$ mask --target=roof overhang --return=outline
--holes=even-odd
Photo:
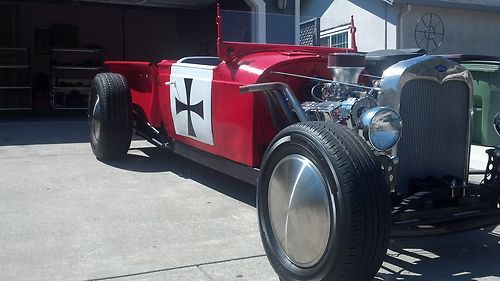
[[[192,9],[200,9],[215,3],[218,1],[216,0],[72,0],[73,3],[97,3],[101,4],[122,5],[134,6],[153,7],[161,8]]]
[[[447,8],[484,11],[491,12],[500,12],[500,1],[496,0],[480,0],[482,1],[474,0],[392,0],[394,4],[409,4],[419,6],[427,6]]]

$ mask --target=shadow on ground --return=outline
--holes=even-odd
[[[105,163],[114,167],[130,171],[146,173],[171,172],[181,177],[195,181],[208,187],[216,191],[254,207],[256,206],[256,187],[216,171],[175,154],[167,150],[163,150],[155,147],[144,147],[140,148],[132,148],[123,160],[107,161]],[[143,152],[138,155],[137,152]]]
[[[2,118],[0,115],[0,146],[31,145],[52,144],[86,143],[90,142],[88,123],[86,116],[77,115],[79,116],[61,117],[32,117]],[[133,140],[142,139],[134,135]]]
[[[456,280],[460,281],[471,280],[500,280],[500,268],[499,264],[500,252],[500,233],[494,231],[494,227],[462,233],[431,237],[415,238],[401,238],[391,240],[388,253],[381,270],[375,279],[384,281],[395,280],[415,281],[420,280]]]
[[[0,146],[25,145],[50,144],[75,143],[82,143],[89,142],[88,124],[86,117],[82,116],[75,116],[77,117],[53,118],[42,117],[38,118],[17,118],[3,119],[0,123]]]

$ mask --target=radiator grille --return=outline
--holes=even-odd
[[[428,80],[411,80],[403,88],[401,97],[400,112],[403,122],[403,133],[398,146],[398,155],[400,159],[398,174],[398,185],[401,191],[406,191],[412,178],[418,178],[452,176],[464,179],[465,175],[464,171],[467,166],[468,137],[469,109],[469,90],[465,83],[457,81],[452,81],[441,84]]]

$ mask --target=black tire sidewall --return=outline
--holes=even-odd
[[[97,159],[104,160],[108,160],[121,158],[126,155],[131,142],[133,128],[132,121],[132,102],[130,92],[127,81],[121,74],[113,73],[98,73],[92,82],[90,90],[89,109],[89,122],[90,141],[92,150]],[[101,110],[101,122],[99,136],[99,140],[95,136],[92,125],[93,110],[97,100],[98,96]]]

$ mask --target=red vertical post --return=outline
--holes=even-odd
[[[217,3],[217,14],[216,18],[217,30],[217,49],[218,55],[222,60],[223,52],[223,44],[222,25],[222,21],[221,12],[220,3]]]
[[[351,16],[351,26],[350,30],[351,36],[351,41],[352,49],[356,52],[358,52],[358,48],[357,47],[355,34],[357,29],[356,28],[354,23],[354,19],[352,15]]]

